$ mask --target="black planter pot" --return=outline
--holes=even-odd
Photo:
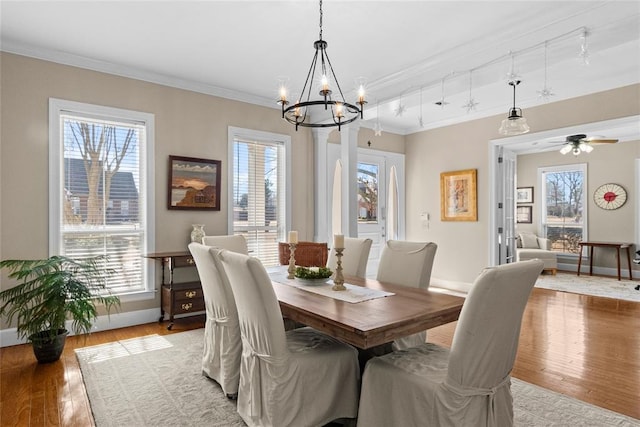
[[[57,361],[60,357],[64,348],[65,343],[68,332],[66,329],[58,329],[58,333],[52,339],[50,335],[50,331],[43,331],[28,337],[32,343],[34,353],[38,363],[48,363]]]

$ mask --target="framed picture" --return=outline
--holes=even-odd
[[[516,215],[517,223],[526,223],[531,224],[532,222],[532,206],[518,206],[516,209]]]
[[[533,187],[518,187],[517,190],[516,196],[516,200],[518,204],[525,203],[533,203]]]
[[[220,210],[221,161],[177,156],[169,156],[168,208],[168,209],[189,210]]]
[[[444,172],[440,174],[441,198],[441,220],[446,221],[477,221],[477,169],[464,170],[449,172]]]

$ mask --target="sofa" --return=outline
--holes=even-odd
[[[546,238],[539,237],[532,233],[523,233],[518,234],[516,249],[516,261],[523,261],[533,259],[539,259],[543,261],[544,265],[543,271],[551,272],[554,275],[556,275],[557,269],[557,253],[551,250],[551,242]]]

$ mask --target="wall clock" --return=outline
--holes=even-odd
[[[596,189],[593,196],[596,204],[599,207],[606,210],[612,210],[620,208],[626,202],[627,194],[624,188],[617,184],[610,183],[602,185]]]

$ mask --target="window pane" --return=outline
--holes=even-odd
[[[379,176],[378,165],[363,163],[358,163],[357,174],[358,196],[358,223],[376,223],[378,212],[378,178]]]
[[[544,181],[546,192],[544,201],[545,205],[543,224],[543,228],[552,245],[552,250],[570,253],[579,253],[579,243],[583,238],[584,225],[583,221],[584,197],[584,171],[567,168],[567,170],[563,170],[544,173]]]
[[[145,273],[142,259],[145,234],[145,223],[141,215],[145,192],[140,189],[144,182],[141,152],[145,139],[145,128],[143,124],[91,119],[78,115],[61,115],[63,159],[60,172],[63,178],[60,194],[62,204],[61,221],[59,228],[61,254],[75,258],[103,255],[107,257],[105,268],[113,269],[116,273],[105,285],[114,292],[121,292],[145,289]]]
[[[259,258],[265,266],[279,265],[278,243],[284,235],[285,204],[284,185],[284,149],[282,144],[260,141],[247,141],[236,139],[234,143],[233,188],[234,218],[233,233],[244,235],[247,240],[248,248],[252,256]]]

